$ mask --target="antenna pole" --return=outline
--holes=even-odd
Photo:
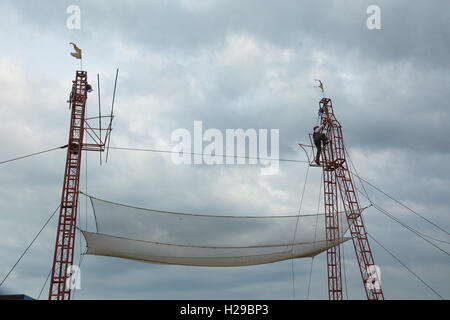
[[[114,88],[113,94],[111,111],[110,120],[109,130],[108,139],[108,143],[106,157],[106,161],[107,163],[109,152],[109,146],[110,142],[111,130],[112,130],[111,125],[113,118],[113,114],[115,97],[116,89],[118,74],[119,69],[117,68],[116,72]]]
[[[100,83],[99,74],[97,74],[98,93],[98,97],[99,115],[99,135],[100,143],[102,142],[101,137],[102,132],[101,119],[101,103],[100,98],[101,100],[100,93]],[[100,151],[99,155],[100,161],[100,165],[102,165],[102,154]]]

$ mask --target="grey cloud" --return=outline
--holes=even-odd
[[[79,43],[85,54],[84,65],[95,88],[95,74],[101,73],[104,112],[109,107],[115,67],[119,65],[120,71],[112,145],[151,148],[170,142],[170,133],[177,128],[192,128],[194,120],[203,120],[205,128],[280,128],[280,156],[284,158],[305,159],[296,143],[305,142],[315,123],[320,92],[313,88],[315,78],[322,79],[343,127],[346,145],[362,176],[448,229],[448,194],[450,172],[446,165],[450,150],[447,137],[449,69],[448,1],[395,1],[379,1],[383,29],[371,31],[366,28],[366,7],[373,2],[327,1],[303,2],[220,1],[209,7],[188,9],[179,2],[134,2],[132,6],[116,1],[81,1],[82,29],[71,31],[65,28],[67,1],[52,2],[2,1],[1,8],[11,19],[1,21],[3,45],[0,57],[20,68],[0,74],[0,147],[0,160],[64,144],[67,139],[68,109],[65,101],[77,63],[68,54],[70,40]],[[111,150],[108,165],[98,166],[98,154],[88,154],[88,192],[99,197],[133,205],[165,210],[223,214],[296,213],[306,168],[303,164],[281,162],[278,176],[260,177],[258,166],[174,166],[167,155]],[[245,268],[219,269],[162,266],[87,255],[83,264],[83,289],[76,293],[77,298],[182,298],[245,298],[292,299],[291,261]],[[59,201],[65,152],[56,152],[1,166],[0,186],[0,233],[2,237],[0,271],[4,274]],[[403,259],[444,295],[448,298],[448,262],[443,254],[371,208],[366,219],[369,232]],[[6,283],[8,290],[36,295],[50,266],[56,227],[54,220],[15,276]],[[382,268],[386,297],[402,299],[436,299],[433,295],[379,247],[372,243],[376,261]],[[421,231],[441,239],[443,234],[372,190],[372,199]],[[346,243],[345,251],[349,297],[355,299],[365,298],[351,243]],[[311,298],[326,299],[325,260],[323,254],[314,260]],[[311,168],[302,212],[315,212],[317,208],[320,172]],[[297,298],[305,298],[311,260],[294,260]],[[88,111],[95,115],[97,106],[95,91],[88,100]],[[82,197],[80,223],[85,224],[85,203]],[[249,191],[232,199],[235,190]],[[83,158],[82,189],[86,187]],[[95,225],[89,211],[89,230]],[[364,206],[369,200],[359,197]]]

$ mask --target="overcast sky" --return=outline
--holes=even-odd
[[[316,122],[318,102],[322,96],[313,79],[323,80],[326,96],[332,98],[336,115],[341,122],[348,151],[361,176],[443,228],[449,231],[450,143],[448,136],[450,85],[450,1],[257,1],[207,0],[151,1],[7,1],[0,2],[0,120],[0,161],[67,144],[70,117],[67,100],[79,61],[70,56],[69,42],[75,42],[83,51],[83,66],[93,87],[97,88],[96,75],[100,73],[104,113],[110,106],[116,68],[120,68],[111,146],[170,149],[176,144],[170,138],[174,129],[185,128],[193,133],[194,120],[202,120],[204,129],[280,129],[280,158],[306,160],[296,144],[308,142],[308,136]],[[277,175],[260,175],[260,165],[175,165],[167,154],[110,150],[108,164],[100,166],[97,153],[84,154],[80,189],[100,198],[160,210],[237,215],[280,215],[297,213],[307,168],[304,163],[282,162]],[[98,256],[85,256],[81,267],[83,288],[75,292],[75,299],[293,299],[306,299],[311,258],[248,267],[214,268],[159,265]],[[66,150],[58,150],[42,155],[0,165],[0,280],[4,276],[60,202]],[[368,232],[446,299],[450,297],[450,257],[371,207],[364,212]],[[1,288],[1,292],[22,293],[37,297],[51,267],[56,233],[56,219],[53,220]],[[440,299],[373,241],[371,245],[376,264],[381,268],[382,285],[386,299]],[[449,242],[447,235],[366,185],[371,199],[399,219],[427,235]],[[344,245],[346,279],[349,299],[364,299],[365,295],[351,241]],[[325,253],[313,260],[310,299],[327,299]],[[320,168],[310,168],[302,213],[316,212],[321,174]],[[74,3],[81,9],[81,29],[68,29],[66,9]],[[368,29],[366,8],[374,3],[380,7],[381,29]],[[80,197],[80,224],[92,232],[94,221],[90,209],[86,212],[85,197]],[[88,100],[87,113],[94,116],[97,111],[97,97],[94,91]],[[77,233],[76,264],[84,246]],[[433,241],[448,253],[449,244]],[[361,206],[367,206],[370,201],[360,196]],[[40,299],[47,299],[48,285]]]

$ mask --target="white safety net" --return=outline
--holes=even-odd
[[[340,212],[340,240],[335,243],[327,243],[324,222],[324,215],[256,216],[220,216],[180,213],[138,208],[98,199],[91,197],[98,232],[82,231],[87,243],[87,254],[117,257],[155,263],[200,266],[239,266],[269,263],[293,258],[312,257],[335,245],[349,239],[342,237],[349,228],[344,214]]]

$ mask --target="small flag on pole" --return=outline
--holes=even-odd
[[[82,59],[82,50],[78,48],[75,44],[71,42],[70,44],[74,47],[75,52],[71,52],[70,54],[77,59]]]
[[[319,82],[319,85],[314,87],[319,88],[320,88],[323,94],[324,92],[324,90],[323,85],[321,81],[322,80],[316,79],[314,80]]]

